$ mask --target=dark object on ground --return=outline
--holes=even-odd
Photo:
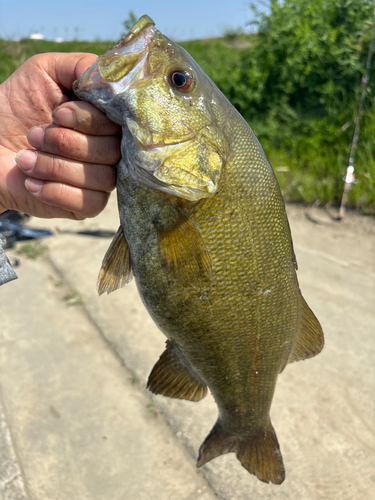
[[[12,210],[8,210],[1,214],[0,215],[0,233],[5,237],[6,241],[5,248],[12,248],[16,241],[39,238],[52,235],[53,234],[50,230],[29,228],[24,226],[24,222],[28,220],[31,216]]]
[[[114,237],[116,233],[115,231],[107,230],[82,230],[78,231],[68,230],[61,230],[57,229],[57,232],[61,234],[73,234],[90,236],[95,237],[108,238],[112,238]]]

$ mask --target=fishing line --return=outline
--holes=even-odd
[[[355,128],[349,160],[344,179],[344,185],[342,198],[337,220],[342,220],[345,214],[347,197],[350,190],[355,182],[354,165],[355,154],[359,138],[360,125],[367,85],[370,79],[370,70],[373,51],[373,45],[375,34],[375,12],[374,10],[373,26],[366,67],[365,74],[362,78],[362,91],[357,115],[356,117]]]

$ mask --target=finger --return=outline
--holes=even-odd
[[[63,104],[54,110],[52,114],[52,118],[56,125],[76,130],[83,133],[96,136],[117,135],[121,135],[121,127],[108,119],[106,115],[89,103],[78,101],[70,101],[70,102]]]
[[[27,175],[36,179],[54,181],[70,184],[77,187],[93,190],[110,192],[115,188],[116,175],[114,166],[93,164],[69,160],[49,154],[40,152],[33,150],[20,150],[15,157],[16,165]]]
[[[5,183],[8,189],[8,192],[13,194],[5,201],[5,206],[7,209],[11,209],[26,213],[32,214],[36,217],[47,218],[60,218],[77,219],[81,220],[85,218],[86,215],[67,210],[57,205],[55,206],[46,203],[33,194],[26,188],[25,183],[27,179],[26,175],[18,168],[15,167],[9,171],[6,177]],[[105,207],[105,203],[100,204],[100,199],[99,203],[94,210],[95,216],[99,209],[99,211]]]
[[[74,160],[98,164],[113,165],[119,162],[121,156],[120,147],[120,139],[116,136],[89,136],[73,130],[59,127],[54,124],[49,126],[40,126],[34,127],[28,131],[27,138],[30,145],[41,151]]]
[[[96,61],[98,55],[86,53],[56,53],[54,59],[48,58],[47,62],[48,66],[47,71],[54,81],[55,81],[61,86],[67,89],[71,90],[73,81],[77,79],[90,65]]]
[[[44,181],[28,177],[25,182],[26,189],[39,201],[44,203],[74,214],[74,218],[82,219],[88,217],[94,217],[100,213],[105,207],[109,198],[109,193],[105,193],[101,191],[96,191],[85,189],[81,189],[67,184],[55,182]]]

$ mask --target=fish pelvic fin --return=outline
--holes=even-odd
[[[147,387],[151,392],[173,398],[182,399],[193,401],[199,401],[205,397],[207,393],[207,387],[206,385],[184,357],[178,347],[173,344],[170,340],[167,340],[166,349],[162,354],[152,370],[148,380]]]
[[[199,452],[197,467],[200,467],[211,460],[223,454],[234,452],[243,467],[260,480],[266,483],[281,484],[285,478],[285,469],[276,434],[270,422],[267,430],[259,430],[259,432],[251,436],[228,435],[222,429],[219,420],[213,428],[201,446]]]
[[[320,323],[301,295],[302,320],[296,343],[289,357],[288,362],[289,363],[310,358],[315,356],[320,353],[324,345],[324,335]]]
[[[97,289],[100,296],[105,292],[108,294],[126,285],[131,281],[133,276],[131,268],[130,251],[121,226],[120,226],[109,247],[104,257],[97,281]]]
[[[210,256],[206,246],[198,229],[194,224],[187,216],[179,206],[178,209],[178,221],[173,229],[166,231],[158,231],[158,240],[161,257],[163,262],[166,267],[176,274],[181,281],[202,280],[212,280],[212,269]]]

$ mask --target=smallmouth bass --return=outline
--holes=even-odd
[[[117,186],[120,227],[105,256],[98,280],[98,291],[109,293],[127,284],[134,275],[142,300],[156,324],[167,337],[167,347],[149,376],[148,387],[153,393],[194,401],[200,401],[210,389],[219,409],[218,420],[199,450],[198,467],[223,454],[234,452],[243,466],[262,481],[281,484],[286,475],[277,439],[269,414],[277,377],[288,363],[315,356],[324,347],[323,333],[319,323],[301,295],[296,274],[297,265],[283,199],[276,178],[262,148],[250,127],[186,51],[161,34],[148,16],[143,16],[126,36],[104,54],[74,83],[74,91],[80,99],[90,102],[123,127],[122,158],[117,168]]]

